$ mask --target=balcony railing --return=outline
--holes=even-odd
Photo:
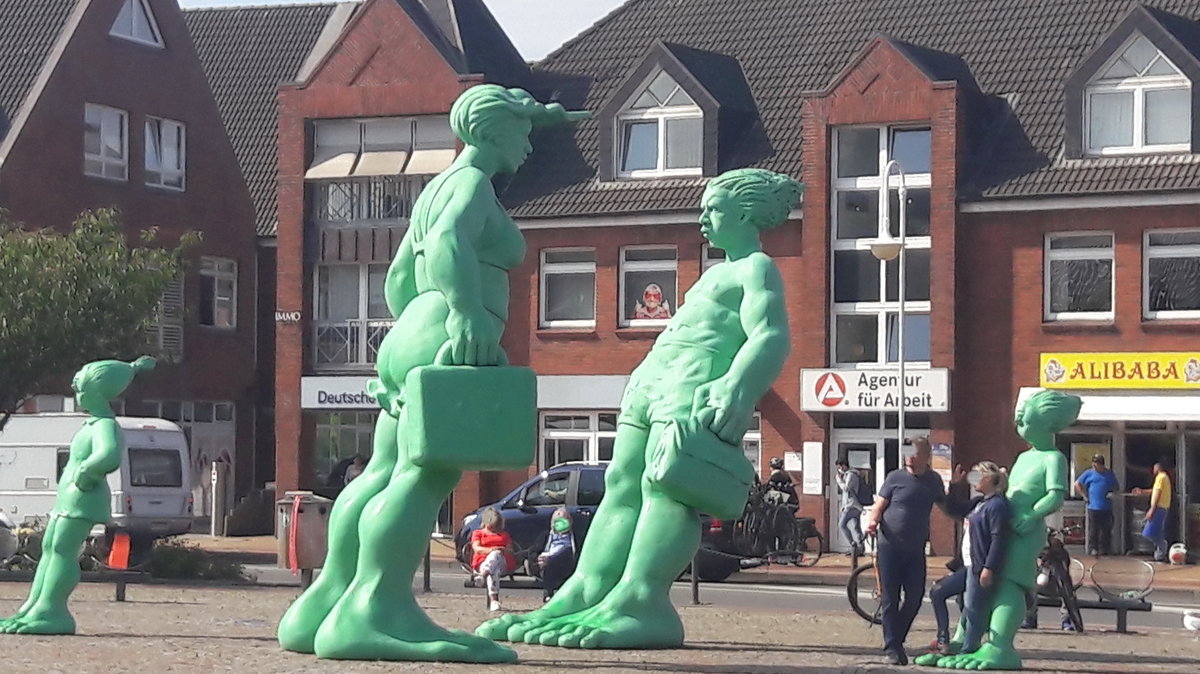
[[[315,327],[314,354],[314,365],[318,368],[334,369],[339,368],[370,368],[376,361],[379,348],[388,331],[394,325],[394,320],[366,319],[349,319],[344,321],[318,322]]]

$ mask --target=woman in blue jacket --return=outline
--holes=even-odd
[[[918,659],[916,664],[935,664],[940,656],[977,650],[988,624],[991,605],[991,591],[995,586],[1003,563],[1004,541],[1010,518],[1009,504],[1005,494],[1008,484],[1008,472],[993,462],[986,461],[975,465],[973,469],[980,475],[976,488],[982,495],[969,500],[952,490],[946,509],[951,515],[964,515],[961,554],[962,566],[950,576],[939,581],[931,593],[931,597],[938,625],[936,653]],[[946,600],[960,593],[964,593],[964,607],[958,631],[953,640],[949,638]]]

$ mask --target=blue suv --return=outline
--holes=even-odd
[[[566,507],[572,516],[577,539],[582,546],[594,514],[604,495],[604,474],[609,462],[569,462],[557,465],[534,476],[495,503],[485,505],[465,517],[455,539],[458,561],[469,571],[472,554],[469,542],[472,533],[481,527],[481,515],[488,508],[495,508],[504,516],[506,528],[512,539],[519,567],[517,572],[536,577],[535,560],[540,551],[532,549],[547,532],[553,512],[560,507]],[[740,568],[738,558],[720,552],[714,541],[708,541],[711,518],[701,514],[701,525],[705,537],[698,555],[699,576],[703,581],[714,582],[723,580]]]

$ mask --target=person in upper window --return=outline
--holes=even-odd
[[[1087,548],[1090,555],[1106,555],[1111,553],[1111,531],[1113,527],[1113,513],[1110,494],[1119,491],[1120,487],[1114,472],[1107,469],[1104,454],[1095,454],[1092,460],[1092,468],[1085,471],[1075,480],[1074,489],[1083,498],[1086,508],[1086,528]]]
[[[784,470],[784,463],[782,458],[776,457],[770,460],[769,465],[772,470],[767,483],[769,489],[779,492],[787,496],[785,504],[792,505],[799,505],[799,500],[793,480],[789,473]]]
[[[668,301],[664,300],[661,287],[655,283],[649,283],[643,291],[642,300],[636,303],[633,319],[658,319],[665,320],[671,318],[671,309]]]

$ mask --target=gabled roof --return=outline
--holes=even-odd
[[[39,75],[47,64],[55,45],[59,40],[79,0],[0,0],[0,140],[6,136],[22,106],[30,96]]]
[[[516,85],[524,82],[529,74],[527,65],[482,0],[419,0],[448,41],[461,55],[461,73],[487,73],[491,81]]]
[[[357,3],[330,3],[325,4],[234,7],[186,10],[183,14],[205,71],[256,210],[256,228],[259,236],[274,236],[276,228],[277,144],[278,112],[276,94],[280,85],[294,82],[336,13],[343,22]],[[332,25],[328,29],[336,35],[341,26]]]
[[[1128,0],[804,0],[630,0],[536,65],[538,96],[555,96],[569,107],[596,111],[603,105],[654,40],[730,56],[740,64],[757,106],[769,150],[751,165],[801,175],[800,92],[823,89],[874,36],[884,32],[925,71],[961,81],[969,73],[986,98],[979,108],[991,115],[968,154],[962,189],[980,198],[1194,189],[1200,186],[1200,155],[1072,159],[1063,158],[1065,106],[1064,79],[1096,49],[1133,6]],[[696,209],[704,180],[597,181],[599,123],[593,118],[568,131],[549,129],[534,135],[535,151],[502,197],[518,218]],[[1180,40],[1195,43],[1200,0],[1154,0],[1147,4],[1176,18],[1163,22]]]

